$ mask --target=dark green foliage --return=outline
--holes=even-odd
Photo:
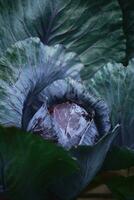
[[[133,150],[129,148],[123,147],[118,147],[116,146],[112,148],[111,149],[108,154],[104,162],[102,170],[113,170],[128,169],[132,166],[134,166],[134,150]]]
[[[18,129],[14,128],[4,128],[0,127],[0,190],[0,194],[3,194],[12,200],[12,199],[16,200],[21,199],[19,200],[29,199],[42,200],[47,198],[47,192],[48,188],[54,181],[59,179],[59,178],[67,176],[79,170],[79,168],[75,161],[69,155],[64,149],[44,140],[38,136],[34,136],[34,135],[23,132]]]
[[[113,177],[107,184],[109,188],[113,193],[116,198],[116,199],[121,200],[133,200],[134,198],[134,176],[126,177],[118,176],[120,177]]]
[[[83,74],[86,79],[90,77],[92,74],[94,72],[109,61],[115,60],[119,62],[125,59],[125,39],[124,34],[122,28],[122,15],[120,7],[117,0],[101,0],[97,1],[93,0],[47,0],[13,0],[15,1],[7,0],[0,0],[0,23],[2,28],[0,30],[0,54],[2,54],[9,46],[17,41],[30,37],[39,37],[43,43],[48,45],[59,44],[59,43],[64,45],[70,50],[75,52],[79,54],[82,61],[85,65],[84,69]]]

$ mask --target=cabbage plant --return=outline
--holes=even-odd
[[[133,4],[124,1],[110,0],[109,1],[103,0],[98,1],[90,0],[72,0],[68,1],[64,0],[40,0],[36,1],[26,0],[17,0],[13,1],[5,0],[0,0],[0,91],[0,198],[9,199],[50,199],[67,200],[75,199],[94,179],[97,173],[106,172],[113,170],[128,169],[134,165],[134,155],[133,150],[134,144],[133,129],[134,125],[133,110],[133,93],[134,89],[133,82],[134,77],[133,62],[133,40],[130,33],[134,30],[129,31],[134,7]],[[133,198],[133,190],[128,192],[128,186],[131,180],[133,186],[133,177],[123,178],[125,177],[116,176],[107,180],[99,178],[99,183],[106,183],[117,199],[128,199]],[[122,181],[126,181],[125,190],[122,185]]]

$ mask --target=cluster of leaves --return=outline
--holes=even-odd
[[[28,79],[28,85],[26,79],[24,79],[25,83],[19,82],[20,90],[14,89],[21,98],[17,99],[9,89],[9,86],[17,82],[21,69],[39,65],[40,72],[42,72],[42,65],[50,68],[43,73],[43,78],[39,83],[39,90],[41,90],[43,81],[43,87],[45,87],[54,81],[58,79],[66,77],[68,68],[74,67],[77,72],[81,71],[81,78],[88,89],[97,95],[102,97],[107,103],[110,110],[112,127],[114,128],[116,124],[120,124],[119,129],[111,132],[110,134],[103,136],[99,142],[92,147],[85,146],[72,149],[68,152],[57,146],[41,139],[36,136],[24,133],[19,130],[11,128],[0,128],[0,198],[15,199],[54,199],[53,198],[68,200],[77,196],[93,179],[97,172],[101,171],[105,172],[113,170],[128,169],[134,165],[134,103],[134,87],[133,83],[134,79],[134,29],[133,27],[134,5],[133,1],[117,0],[68,0],[0,0],[0,70],[0,79],[1,84],[0,91],[0,123],[3,124],[8,119],[9,123],[19,126],[24,98],[24,91],[34,83],[35,74]],[[117,199],[126,200],[134,199],[134,180],[133,176],[123,177],[117,176],[109,179],[105,182],[111,190]],[[80,62],[74,53],[65,54],[64,48],[56,44],[61,44],[65,46],[67,50],[79,54]],[[16,108],[20,110],[17,114],[13,109],[9,114],[9,109],[15,100],[16,104]],[[61,65],[65,59],[67,61],[63,71]],[[115,147],[111,147],[109,153],[108,151],[114,138]],[[53,76],[49,80],[44,78],[50,76],[52,71],[54,71]],[[29,71],[27,71],[20,76],[24,78]],[[57,70],[53,70],[54,64],[56,64]],[[12,101],[9,103],[10,95],[12,95]],[[24,126],[27,118],[23,118]],[[106,159],[105,158],[107,151],[108,153]],[[104,182],[101,178],[100,183]],[[7,84],[3,84],[6,80]],[[9,95],[5,97],[5,93]]]

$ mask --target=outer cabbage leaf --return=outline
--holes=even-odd
[[[133,200],[134,198],[134,176],[126,177],[120,176],[118,177],[113,177],[107,184],[109,188],[112,192],[115,197],[120,200]]]
[[[127,58],[126,56],[126,61],[130,60],[129,59],[134,57],[134,19],[133,21],[134,17],[134,1],[132,0],[127,1],[125,0],[118,0],[122,9],[123,15],[123,24],[124,32],[126,36],[127,41],[126,44],[126,52]]]
[[[121,124],[120,125],[119,134],[115,141],[114,140],[114,144],[120,147],[126,147],[126,151],[125,148],[121,150],[120,148],[114,149],[112,149],[109,155],[113,154],[114,160],[118,160],[116,161],[113,166],[112,161],[110,162],[106,159],[105,167],[110,170],[111,169],[119,169],[126,168],[134,165],[133,161],[134,151],[132,150],[134,147],[134,114],[133,116],[134,110],[134,60],[131,60],[127,68],[123,66],[120,64],[114,63],[110,63],[108,64],[98,71],[88,83],[88,87],[93,87],[93,91],[98,95],[104,98],[107,103],[109,107],[111,114],[111,118],[112,126],[113,126],[117,123]],[[127,159],[129,160],[128,163],[122,165],[122,166],[118,164],[119,155],[122,157],[120,157],[122,164],[124,159],[126,159],[124,162],[127,162]]]
[[[118,125],[112,132],[106,135],[95,145],[91,147],[92,146],[80,146],[71,150],[70,151],[71,155],[72,155],[76,158],[77,158],[79,166],[80,166],[80,172],[76,173],[75,173],[71,176],[70,176],[57,180],[56,183],[51,186],[51,191],[55,193],[57,197],[58,197],[62,200],[69,200],[75,198],[92,180],[96,174],[100,169],[102,165],[106,155],[109,149],[114,138],[117,136],[118,132]]]
[[[70,76],[74,77],[79,76],[79,71],[83,66],[80,61],[77,57],[75,53],[71,53],[66,51],[61,45],[57,45],[50,47],[42,44],[38,38],[32,38],[20,41],[7,50],[3,57],[0,60],[0,111],[0,124],[10,126],[23,127],[25,130],[28,123],[35,111],[35,107],[39,108],[40,104],[38,99],[38,95],[50,84],[55,80],[65,78],[66,76]]]
[[[132,168],[132,170],[120,171],[110,171],[103,173],[97,175],[94,180],[89,186],[87,191],[91,190],[96,187],[104,185],[104,184],[108,186],[112,193],[112,197],[117,199],[120,200],[133,200],[134,194],[134,179]],[[84,196],[83,194],[82,198]],[[86,194],[85,196],[87,197]]]
[[[26,199],[41,200],[47,199],[47,195],[49,195],[49,191],[48,188],[50,184],[54,181],[60,179],[58,178],[70,175],[76,171],[78,171],[78,166],[75,160],[73,160],[65,150],[53,144],[48,142],[37,136],[23,132],[14,128],[4,128],[0,127],[0,199],[18,200],[18,199],[22,200]]]
[[[124,60],[125,52],[125,43],[124,34],[122,28],[122,15],[120,7],[117,0],[100,0],[98,1],[90,0],[32,0],[0,0],[0,22],[1,26],[0,31],[0,49],[1,55],[7,47],[19,40],[24,39],[28,37],[35,36],[39,37],[43,43],[51,45],[60,43],[64,45],[72,51],[76,52],[79,54],[82,61],[86,66],[85,70],[83,72],[85,76],[84,77],[88,78],[92,73],[109,61],[113,60],[120,61]]]
[[[91,79],[88,83],[88,86],[92,89],[91,87],[93,87],[94,92],[98,95],[102,97],[107,103],[109,107],[111,114],[111,118],[112,126],[115,126],[118,122],[121,126],[120,127],[120,132],[118,140],[116,140],[116,144],[120,146],[124,146],[131,147],[133,148],[134,142],[134,115],[133,117],[134,109],[134,83],[133,85],[134,79],[134,60],[131,60],[127,68],[122,66],[121,64],[113,63],[109,63],[97,72]]]
[[[105,160],[103,166],[102,170],[113,170],[128,169],[133,166],[134,166],[134,150],[131,149],[126,147],[120,147],[116,146],[114,147],[109,151]]]

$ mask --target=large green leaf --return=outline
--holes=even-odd
[[[66,178],[62,178],[56,181],[56,183],[52,185],[51,190],[53,192],[61,199],[63,200],[67,200],[72,199],[78,195],[92,180],[101,167],[103,163],[103,162],[113,140],[117,135],[118,131],[117,132],[118,128],[116,128],[116,129],[112,131],[113,132],[106,135],[95,145],[91,147],[92,146],[80,146],[74,149],[72,149],[70,153],[76,158],[77,158],[80,168],[80,172],[76,173],[73,175]]]
[[[25,128],[34,112],[34,107],[40,107],[39,102],[44,102],[45,98],[41,100],[41,93],[47,86],[55,81],[55,80],[64,78],[68,76],[76,77],[76,76],[83,66],[80,61],[77,57],[75,53],[69,52],[65,50],[62,45],[56,45],[51,47],[42,44],[38,38],[30,38],[16,43],[10,48],[6,52],[0,59],[0,111],[0,124],[11,126],[13,125],[19,127],[23,126]]]
[[[134,147],[134,114],[133,116],[134,110],[134,61],[132,60],[131,60],[127,68],[123,66],[120,64],[114,63],[110,63],[108,64],[98,71],[88,83],[88,87],[92,90],[99,96],[103,97],[107,103],[110,109],[112,126],[116,126],[114,125],[118,123],[120,124],[119,134],[114,143],[118,146],[120,147],[124,146],[127,148],[119,148],[111,149],[111,152],[109,153],[107,158],[105,162],[104,168],[110,170],[127,168],[131,166],[134,166],[134,151],[132,150]]]
[[[127,55],[126,60],[127,62],[129,58],[133,58],[134,56],[134,19],[133,21],[134,17],[134,1],[132,0],[126,1],[128,0],[118,0],[122,9],[123,15],[123,24],[124,32],[126,36],[127,41],[126,44],[126,53]]]
[[[17,41],[33,36],[38,36],[44,44],[48,44],[50,45],[60,43],[64,44],[68,48],[72,51],[77,52],[80,56],[81,59],[86,66],[84,73],[85,77],[89,77],[91,73],[109,61],[113,59],[117,61],[122,61],[125,55],[125,41],[123,32],[122,27],[122,15],[120,7],[117,0],[100,0],[98,1],[92,0],[34,0],[0,0],[0,22],[1,26],[0,31],[0,49],[1,55],[6,48]]]
[[[46,141],[37,136],[23,132],[14,128],[4,128],[0,127],[0,198],[2,194],[10,200],[15,199],[13,200],[18,200],[18,199],[22,200],[26,199],[27,200],[31,199],[36,200],[42,200],[47,199],[47,190],[49,186],[53,181],[57,180],[61,177],[69,175],[78,170],[78,166],[77,166],[75,161],[71,158],[67,152],[60,147]]]
[[[134,166],[134,150],[124,147],[118,147],[116,146],[112,148],[108,153],[104,163],[103,166],[102,170],[114,170],[127,169],[131,167],[132,166]]]
[[[88,83],[88,87],[93,87],[94,92],[99,96],[101,96],[107,103],[109,107],[111,114],[111,118],[112,126],[113,126],[118,123],[121,125],[120,128],[120,133],[118,139],[116,139],[116,144],[125,146],[132,148],[134,147],[134,114],[133,116],[134,110],[134,60],[131,60],[127,68],[122,66],[121,64],[114,63],[110,64],[110,63],[105,66],[96,73]]]
[[[108,180],[107,184],[109,188],[112,192],[115,197],[119,200],[133,200],[134,198],[134,176],[126,177],[118,176],[120,177],[113,177],[109,182]]]
[[[92,183],[87,187],[88,191],[87,189],[88,192],[92,190],[93,188],[97,188],[98,186],[102,186],[102,183],[104,186],[104,184],[108,186],[112,193],[113,198],[117,200],[133,200],[134,198],[134,177],[133,175],[129,176],[130,174],[130,172],[128,171],[125,172],[125,171],[108,171],[109,172],[102,173],[95,177]],[[123,173],[123,172],[124,172],[124,176]]]

